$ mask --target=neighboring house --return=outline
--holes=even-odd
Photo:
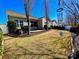
[[[50,26],[51,25],[49,19],[47,24],[46,19],[46,17],[42,17],[37,20],[38,22],[38,24],[43,30],[44,26],[44,25],[48,24],[49,28]]]
[[[0,25],[1,30],[2,28],[3,34],[7,34],[8,32],[7,26],[5,25]]]
[[[44,28],[44,25],[48,24],[48,26],[48,27],[53,26],[57,26],[57,24],[56,20],[52,20],[48,19],[48,23],[46,21],[46,17],[41,17],[43,18],[39,18],[38,21],[41,27]]]
[[[49,23],[49,27],[52,26],[57,26],[57,24],[56,20],[49,20],[48,23]]]
[[[46,17],[43,17],[38,19],[41,21],[41,25],[43,29],[45,24],[46,25],[47,24],[49,28],[52,24],[52,21],[48,20],[46,21]],[[48,21],[48,24],[47,22]]]
[[[57,26],[57,24],[56,20],[52,20],[52,26]]]

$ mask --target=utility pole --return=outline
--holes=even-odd
[[[29,0],[25,0],[25,4],[24,5],[25,9],[26,17],[28,24],[28,35],[30,35],[30,24],[29,13],[29,8],[30,8],[29,4]]]

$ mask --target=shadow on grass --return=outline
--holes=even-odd
[[[26,47],[20,46],[16,44],[16,48],[12,48],[8,47],[10,48],[5,48],[4,52],[3,53],[3,59],[21,59],[19,58],[26,59],[42,59],[44,56],[45,58],[43,59],[66,59],[63,57],[63,58],[56,55],[54,54],[57,54],[58,51],[56,51],[56,52],[49,48],[47,48],[45,47],[46,43],[43,43],[41,42],[37,44],[33,44],[36,48],[33,49],[37,51],[37,52],[30,50],[30,47],[29,49]],[[63,56],[65,56],[65,55],[60,54]],[[59,53],[58,55],[60,55]],[[40,51],[41,51],[41,52],[40,53]]]

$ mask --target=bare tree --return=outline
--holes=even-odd
[[[29,17],[31,12],[33,8],[33,4],[36,4],[34,2],[36,1],[34,0],[24,0],[23,3],[24,1],[24,5],[26,16],[26,17],[28,24],[28,35],[30,35],[30,21]]]
[[[74,26],[74,19],[72,15],[67,14],[66,17],[66,24],[72,26]]]
[[[64,6],[67,13],[67,15],[69,14],[69,15],[71,15],[72,18],[71,20],[72,22],[72,19],[75,19],[73,21],[75,26],[77,25],[77,21],[79,20],[78,18],[79,18],[79,0],[68,0],[67,2],[66,1],[64,1]],[[67,16],[68,17],[68,16]]]
[[[48,18],[49,20],[48,15],[48,5],[47,0],[44,0],[45,11],[46,23],[47,27],[48,27]],[[47,29],[48,29],[48,28],[47,28]]]

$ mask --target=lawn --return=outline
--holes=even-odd
[[[40,34],[29,37],[15,37],[17,38],[6,36],[4,38],[4,48],[3,59],[67,59],[67,56],[70,49],[71,48],[70,44],[70,40],[71,36],[70,38],[70,33],[66,31],[62,31],[64,33],[63,36],[60,36],[59,34],[61,31],[62,30],[51,30]],[[8,37],[8,41],[7,39]]]

